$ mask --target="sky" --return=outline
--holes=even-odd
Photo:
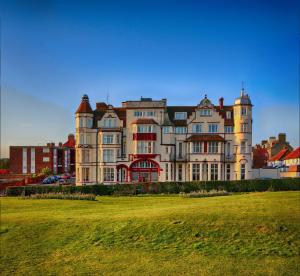
[[[300,4],[296,1],[199,1],[155,1],[113,1],[106,1],[0,0],[1,32],[1,157],[8,157],[10,145],[42,145],[48,142],[65,142],[69,133],[75,133],[74,114],[83,94],[88,94],[93,108],[97,102],[106,101],[115,106],[120,106],[122,101],[138,99],[142,96],[156,99],[167,98],[169,105],[197,105],[206,93],[216,106],[220,97],[225,97],[225,105],[231,105],[240,94],[242,80],[253,104],[253,145],[270,136],[277,136],[279,132],[286,132],[288,141],[294,146],[299,146],[299,16]]]

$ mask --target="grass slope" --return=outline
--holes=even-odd
[[[98,197],[98,201],[40,200],[24,200],[16,198],[1,198],[1,260],[0,267],[2,275],[43,275],[47,274],[84,275],[106,274],[133,275],[141,274],[148,275],[172,275],[176,274],[197,275],[299,275],[300,192],[266,192],[210,198],[183,198],[176,196],[138,197]]]

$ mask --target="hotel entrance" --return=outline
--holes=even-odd
[[[155,161],[148,159],[150,160],[138,160],[132,163],[129,170],[130,170],[131,180],[131,181],[136,182],[145,182],[158,181],[160,170],[161,170],[159,165]]]

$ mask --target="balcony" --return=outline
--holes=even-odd
[[[234,162],[236,159],[236,155],[232,154],[226,154],[225,157],[225,161],[230,161]]]
[[[133,140],[142,141],[156,141],[156,133],[133,133]]]

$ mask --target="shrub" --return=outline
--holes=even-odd
[[[74,194],[56,193],[47,193],[45,194],[32,194],[29,196],[24,196],[21,198],[26,199],[60,199],[77,200],[89,200],[94,201],[96,200],[96,196],[92,194]]]
[[[231,194],[224,190],[211,190],[209,191],[203,190],[199,191],[196,191],[188,193],[183,193],[182,191],[179,195],[182,197],[189,198],[198,198],[207,197],[222,196],[226,196]]]
[[[10,187],[6,188],[6,195],[11,196],[20,196],[24,191],[24,195],[51,193],[76,193],[102,195],[120,195],[143,194],[177,194],[181,192],[187,193],[204,190],[208,191],[215,190],[224,190],[230,193],[235,192],[247,192],[266,191],[270,190],[275,191],[281,191],[300,190],[300,178],[290,178],[288,179],[253,180],[233,181],[229,181],[185,182],[157,182],[147,183],[127,184],[105,185],[70,186],[49,186],[43,185],[16,187]]]
[[[49,175],[53,173],[51,171],[50,168],[46,167],[41,170],[41,174],[48,176]]]

